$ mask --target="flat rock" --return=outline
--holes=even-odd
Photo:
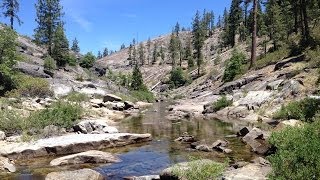
[[[195,149],[199,150],[197,151],[211,152],[212,151],[212,147],[211,149],[208,145],[198,145],[198,147],[197,145]]]
[[[105,179],[101,174],[96,171],[89,169],[80,169],[82,170],[70,171],[54,172],[50,173],[46,176],[45,180],[103,180]]]
[[[121,161],[119,158],[114,155],[110,153],[100,151],[92,150],[93,151],[89,151],[81,153],[71,155],[58,158],[51,161],[50,164],[52,166],[56,166],[78,164],[90,163],[94,164],[105,163],[116,163]]]
[[[9,162],[11,161],[7,158],[3,157],[0,156],[0,171],[3,170],[1,171],[5,170],[11,172],[15,172],[16,170],[16,168],[12,162]]]
[[[140,101],[136,102],[137,107],[142,108],[142,109],[147,108],[153,105],[152,103],[142,102],[143,101]]]
[[[289,120],[282,121],[277,125],[276,129],[279,130],[283,129],[287,127],[298,127],[304,124],[303,123],[303,122],[299,120],[296,120],[293,119]]]
[[[242,139],[244,142],[249,142],[251,140],[259,139],[263,139],[263,137],[264,135],[262,130],[258,128],[253,128],[249,133],[245,135]]]
[[[278,90],[278,89],[280,85],[284,80],[280,79],[281,80],[278,80],[268,83],[266,87],[267,90]]]
[[[112,94],[106,94],[103,98],[103,102],[112,102],[116,101],[117,102],[122,101],[122,98]]]
[[[222,179],[229,180],[264,180],[268,179],[267,175],[271,172],[271,168],[268,164],[267,166],[254,163],[256,164],[249,164],[237,169],[231,169],[225,172]]]
[[[229,143],[227,141],[223,140],[218,140],[216,141],[212,144],[212,148],[227,147]]]
[[[125,177],[124,180],[160,180],[160,176],[158,175],[149,175],[145,176],[137,176],[129,177]]]
[[[131,144],[146,142],[152,140],[151,134],[139,134],[119,133],[114,134],[72,134],[56,137],[45,139],[41,139],[34,142],[13,143],[9,143],[4,145],[0,147],[0,155],[12,158],[30,158],[46,156],[51,155],[63,155],[82,152],[92,150],[96,150],[109,148],[123,146]]]
[[[256,107],[260,107],[263,104],[267,102],[272,99],[270,98],[273,92],[268,91],[249,91],[247,95],[243,98],[240,98],[239,101],[235,102],[235,104],[245,106],[250,110],[253,109],[253,111]]]

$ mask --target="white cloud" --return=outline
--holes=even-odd
[[[69,15],[71,16],[73,20],[81,26],[86,32],[90,32],[92,29],[92,23],[83,17],[77,14],[73,14]]]

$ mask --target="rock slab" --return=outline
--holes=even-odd
[[[104,180],[105,178],[99,173],[93,170],[89,169],[80,169],[82,170],[70,171],[54,172],[50,173],[46,176],[45,180]]]
[[[7,158],[3,157],[0,156],[0,172],[1,170],[3,171],[5,170],[11,172],[16,172],[16,168],[12,162],[9,162],[11,161]]]
[[[94,164],[103,163],[116,163],[121,161],[118,157],[110,153],[93,150],[91,151],[89,151],[81,153],[71,155],[58,158],[51,161],[50,164],[52,166],[70,165],[77,164],[81,164],[90,163]]]

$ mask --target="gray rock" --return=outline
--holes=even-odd
[[[58,158],[51,161],[50,164],[52,166],[70,165],[77,164],[82,164],[89,163],[93,164],[106,163],[116,163],[122,161],[117,157],[115,156],[110,153],[93,150],[91,151],[89,151],[81,153],[70,155]]]
[[[227,147],[229,143],[227,141],[223,140],[218,140],[216,141],[212,144],[212,148]]]
[[[251,130],[247,127],[242,127],[244,128],[241,128],[237,134],[238,136],[242,136],[243,137],[247,135],[250,131]]]
[[[239,101],[235,102],[237,104],[241,106],[245,106],[249,109],[247,110],[255,110],[258,106],[258,108],[263,104],[271,100],[271,98],[272,92],[266,91],[249,91],[247,95],[243,98],[239,99]]]
[[[7,158],[0,156],[0,170],[3,170],[1,171],[5,170],[9,172],[16,172],[16,168],[12,162]]]
[[[253,128],[250,132],[243,137],[242,140],[247,143],[248,142],[252,140],[259,139],[263,139],[264,134],[262,130],[257,128]]]
[[[211,149],[208,145],[198,145],[198,147],[197,145],[195,149],[199,150],[197,151],[211,152],[212,151],[212,147]]]
[[[295,80],[288,80],[290,81],[285,81],[281,84],[282,88],[282,92],[284,93],[284,96],[295,95],[299,94],[300,93],[303,86],[304,85],[300,84],[301,83]]]
[[[1,131],[0,132],[0,141],[2,141],[6,139],[6,135],[5,132]]]
[[[112,102],[116,101],[117,102],[122,101],[122,98],[112,94],[108,94],[104,96],[103,101],[104,102]]]
[[[124,106],[125,104],[124,109],[127,110],[133,108],[134,108],[135,105],[133,105],[135,104],[129,101],[124,101]]]
[[[186,133],[183,134],[183,135],[176,139],[175,140],[175,141],[185,143],[193,143],[197,141],[194,136],[190,135],[189,135]]]
[[[268,179],[268,175],[271,171],[272,170],[270,166],[268,165],[263,165],[255,163],[251,163],[242,167],[236,168],[237,169],[232,168],[224,172],[222,179],[227,180],[266,180]]]
[[[82,121],[73,127],[74,131],[76,132],[80,132],[84,134],[89,134],[94,132],[95,134],[104,133],[118,133],[118,131],[115,127],[111,127],[103,120],[86,120]]]
[[[280,79],[281,80],[278,80],[268,83],[266,87],[267,90],[278,90],[278,89],[280,85],[284,80]]]
[[[17,62],[17,63],[14,68],[19,71],[26,74],[34,77],[46,78],[50,78],[52,77],[44,72],[44,68],[41,66],[30,64],[23,62]]]
[[[50,173],[46,176],[45,180],[103,180],[105,179],[101,174],[96,171],[89,169],[82,169],[80,170],[70,171],[54,172]]]

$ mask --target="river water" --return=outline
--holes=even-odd
[[[19,164],[18,169],[19,173],[11,176],[4,176],[0,174],[0,179],[7,179],[32,180],[42,180],[48,172],[84,168],[92,168],[103,174],[109,180],[114,180],[123,179],[123,177],[133,176],[152,175],[158,174],[164,169],[174,164],[192,159],[206,158],[221,162],[242,160],[249,161],[254,158],[254,154],[236,137],[230,138],[226,138],[226,136],[234,134],[235,124],[228,124],[215,119],[209,120],[204,120],[186,119],[179,122],[173,123],[164,117],[168,114],[167,109],[169,103],[161,103],[155,103],[153,107],[147,110],[140,116],[132,118],[128,118],[120,122],[119,127],[120,132],[137,133],[149,133],[153,135],[153,140],[147,143],[132,145],[120,148],[106,149],[105,151],[117,154],[122,161],[119,163],[96,166],[90,165],[83,165],[64,167],[59,167],[53,168],[48,165],[54,157],[39,158],[32,160],[18,162]],[[196,137],[201,143],[209,145],[219,139],[227,139],[230,143],[228,148],[233,149],[232,153],[227,155],[217,152],[202,152],[191,150],[188,144],[181,144],[173,141],[185,132]]]

